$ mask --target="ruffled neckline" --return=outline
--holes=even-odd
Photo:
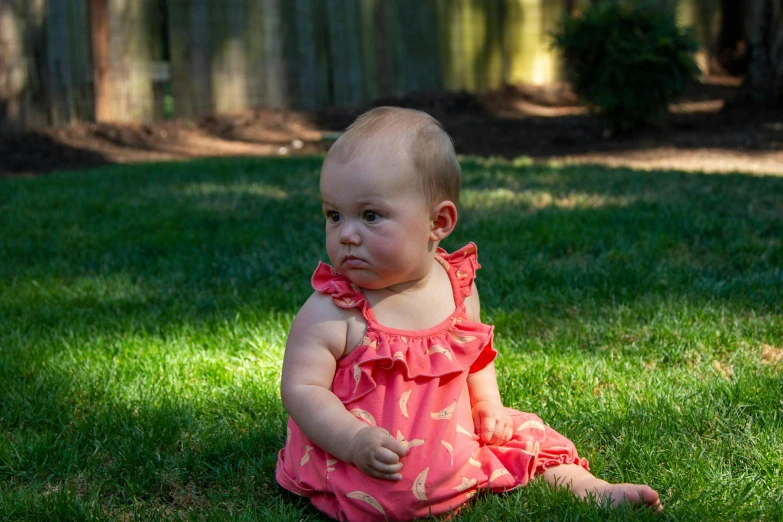
[[[313,276],[313,287],[317,290],[331,295],[336,305],[345,308],[360,308],[368,322],[366,335],[350,353],[338,360],[332,390],[345,403],[352,402],[366,395],[376,388],[376,372],[399,371],[405,379],[442,377],[461,373],[478,371],[492,361],[497,353],[492,346],[492,326],[468,320],[463,299],[470,294],[478,263],[475,243],[470,244],[450,254],[439,248],[437,258],[447,271],[451,284],[456,308],[446,319],[429,328],[418,330],[395,329],[378,323],[361,289],[345,277],[338,274],[334,268],[321,262]]]
[[[444,320],[429,328],[414,330],[396,328],[384,325],[378,322],[373,311],[362,290],[330,265],[320,261],[311,279],[312,288],[320,292],[330,294],[335,304],[343,309],[359,308],[368,323],[368,329],[395,335],[411,337],[423,337],[435,334],[450,328],[457,318],[466,314],[464,299],[470,295],[476,271],[482,266],[477,262],[477,246],[471,242],[450,254],[438,246],[435,258],[444,268],[449,278],[455,309]]]

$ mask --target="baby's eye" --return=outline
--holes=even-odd
[[[342,219],[341,215],[337,212],[333,211],[327,211],[325,214],[328,221],[332,222],[333,223],[339,223]]]
[[[365,211],[363,214],[363,219],[366,221],[371,223],[377,221],[380,217],[376,212],[372,211]]]

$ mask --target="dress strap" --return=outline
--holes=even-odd
[[[320,261],[311,279],[311,284],[314,290],[323,293],[331,295],[334,303],[338,306],[346,309],[355,308],[359,308],[365,318],[369,321],[375,321],[374,315],[365,297],[360,288],[344,276],[340,275],[333,267]]]
[[[462,301],[468,296],[471,295],[473,282],[476,275],[476,270],[481,267],[477,260],[477,247],[472,241],[461,248],[451,253],[447,253],[446,251],[439,247],[437,251],[438,257],[445,261],[447,268],[452,279],[456,283],[455,298],[458,294]]]

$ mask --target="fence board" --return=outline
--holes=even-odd
[[[209,21],[210,25],[209,40],[212,91],[211,110],[220,113],[237,111],[249,107],[245,49],[247,48],[245,26],[247,2],[243,0],[231,0],[219,3],[212,2],[209,7]]]
[[[264,105],[273,108],[283,108],[289,106],[287,81],[288,75],[286,68],[285,51],[283,42],[285,31],[283,19],[283,12],[281,6],[281,0],[264,0],[263,7],[263,31],[265,39],[265,52],[261,71],[265,83],[267,96]]]
[[[69,52],[71,59],[71,75],[72,95],[73,99],[71,105],[74,111],[74,117],[71,122],[94,120],[94,99],[92,81],[91,47],[88,5],[87,0],[72,0],[67,2],[70,40],[69,45]]]
[[[295,68],[298,72],[295,76],[296,82],[293,86],[293,92],[300,107],[311,109],[327,105],[331,100],[329,84],[328,59],[325,6],[323,0],[295,0],[294,15],[291,22],[296,31],[295,48],[294,54],[298,62]]]
[[[358,0],[327,0],[327,28],[333,103],[340,105],[352,105],[362,103],[364,98],[361,44],[361,32],[359,28],[360,19],[358,4]]]
[[[149,10],[154,6],[149,2],[141,2],[129,0],[109,0],[109,32],[110,36],[109,51],[109,73],[111,77],[111,119],[115,121],[148,121],[152,119],[153,111],[153,97],[150,73],[151,69],[151,56],[147,30],[150,17]]]
[[[50,80],[50,121],[56,125],[75,121],[74,95],[71,71],[74,69],[71,58],[71,46],[72,36],[70,30],[67,0],[49,0],[47,22],[47,37],[49,44],[48,51],[48,73]]]
[[[437,45],[437,13],[436,5],[431,2],[423,2],[416,0],[399,0],[396,4],[398,8],[398,29],[396,50],[397,76],[397,89],[399,93],[417,90],[431,90],[442,86],[442,80],[439,51]]]
[[[354,105],[415,90],[448,89],[482,90],[520,82],[545,83],[561,76],[558,59],[549,47],[549,31],[554,28],[567,5],[587,6],[587,0],[104,0],[108,6],[109,40],[108,75],[111,86],[108,120],[145,121],[164,114],[156,100],[162,97],[165,82],[170,81],[175,115],[189,117],[261,107],[317,109],[331,104]],[[96,118],[95,91],[103,82],[92,81],[94,51],[90,47],[89,0],[0,0],[0,41],[3,45],[0,68],[0,125],[64,124]],[[702,42],[715,39],[717,0],[669,0],[678,10],[679,23],[699,23]],[[163,71],[153,78],[152,70]]]

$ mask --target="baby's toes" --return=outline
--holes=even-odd
[[[640,499],[641,499],[642,503],[647,505],[654,509],[655,511],[660,512],[663,510],[659,495],[654,489],[646,485],[641,485],[638,490]]]
[[[615,500],[621,502],[627,502],[636,505],[646,505],[659,512],[663,510],[658,493],[650,487],[645,485],[625,484],[615,484],[607,488],[607,493]]]
[[[626,501],[637,505],[645,505],[649,506],[658,512],[662,511],[663,507],[660,502],[659,494],[652,488],[646,485],[629,485],[626,486],[632,486],[625,493],[625,497]]]

